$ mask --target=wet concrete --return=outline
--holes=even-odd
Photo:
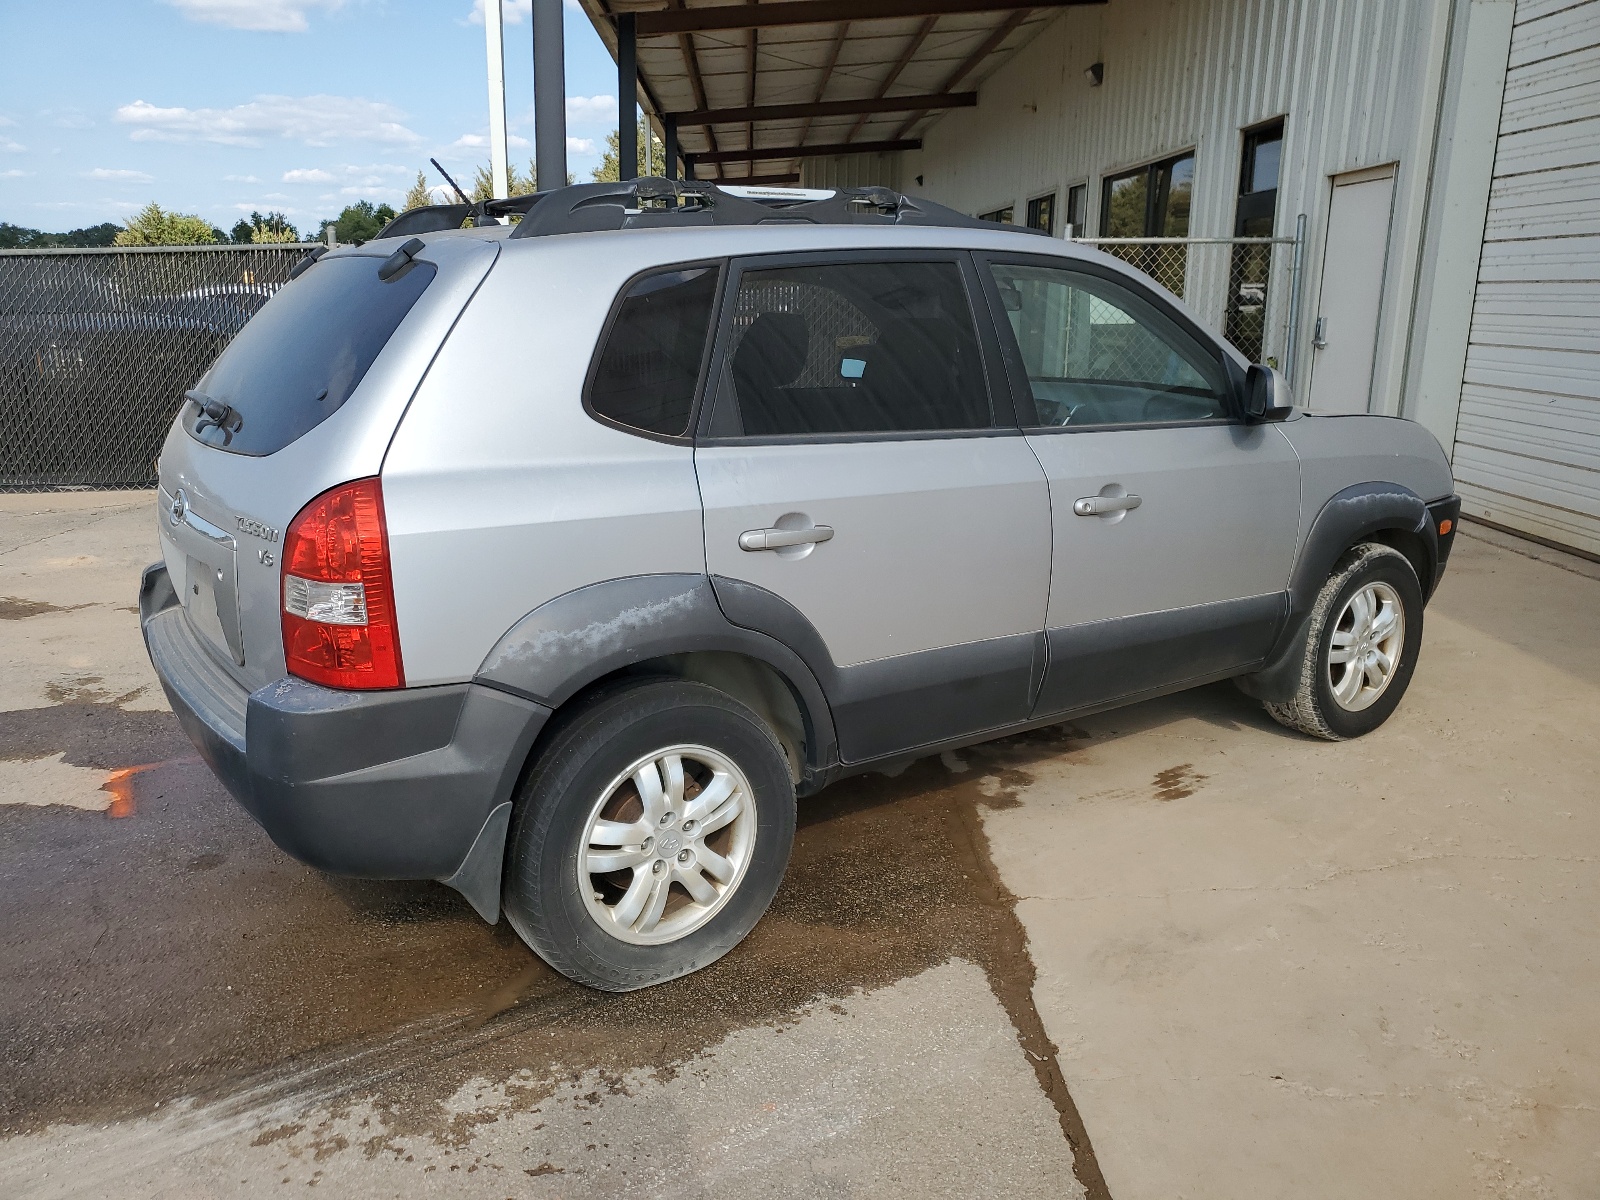
[[[436,884],[357,881],[323,876],[283,857],[196,761],[170,716],[67,707],[0,715],[0,753],[21,756],[60,751],[85,764],[168,760],[131,778],[132,820],[109,821],[97,814],[0,807],[0,893],[5,896],[7,980],[0,984],[0,1134],[127,1118],[182,1097],[216,1098],[238,1081],[394,1033],[432,1017],[446,1020],[410,1054],[387,1053],[378,1079],[365,1064],[345,1082],[387,1113],[386,1137],[456,1135],[437,1102],[472,1077],[516,1068],[546,1079],[588,1070],[673,1072],[676,1064],[739,1029],[777,1024],[814,999],[876,989],[956,958],[981,965],[1072,1147],[1079,1176],[1095,1195],[1103,1191],[1090,1147],[1031,999],[1032,969],[1008,894],[992,874],[976,809],[1008,803],[1031,758],[1071,747],[1068,737],[1032,737],[947,759],[921,762],[893,780],[875,776],[849,781],[804,804],[793,863],[773,909],[746,943],[721,963],[671,987],[612,997],[578,988],[543,967],[504,926],[484,926],[457,895]]]

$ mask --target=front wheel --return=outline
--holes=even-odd
[[[1417,575],[1409,560],[1394,548],[1378,543],[1361,543],[1347,552],[1319,593],[1308,620],[1306,648],[1294,696],[1284,704],[1267,703],[1267,712],[1282,725],[1329,741],[1359,737],[1382,724],[1395,711],[1409,684],[1421,645],[1423,600]]]
[[[688,974],[718,959],[746,936],[770,904],[786,868],[795,829],[795,795],[784,754],[762,720],[731,696],[699,683],[657,678],[629,681],[595,698],[562,725],[540,755],[519,798],[510,841],[504,898],[507,916],[521,937],[552,967],[578,982],[607,991],[632,990]]]

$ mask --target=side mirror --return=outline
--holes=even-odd
[[[1259,364],[1249,366],[1245,385],[1244,410],[1246,419],[1251,422],[1265,422],[1286,420],[1294,409],[1292,393],[1286,380],[1276,369]]]

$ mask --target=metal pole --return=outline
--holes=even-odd
[[[678,160],[679,151],[677,122],[675,116],[670,114],[663,117],[664,133],[664,166],[666,177],[670,180],[676,181],[680,179]]]
[[[508,159],[503,52],[503,15],[500,0],[486,0],[484,8],[488,72],[489,132],[493,197],[503,199],[509,196]]]
[[[536,178],[539,189],[547,191],[565,186],[567,181],[564,62],[563,0],[533,0],[532,8],[535,103]]]
[[[631,11],[617,14],[618,50],[617,54],[618,84],[619,180],[625,181],[637,178],[638,172],[637,119],[636,115],[637,91],[635,16]]]
[[[1306,214],[1302,213],[1297,216],[1295,243],[1292,257],[1288,325],[1284,362],[1284,377],[1289,380],[1291,388],[1295,387],[1294,370],[1297,365],[1301,300],[1301,291],[1304,245],[1307,220]]]

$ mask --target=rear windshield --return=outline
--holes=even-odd
[[[356,256],[325,259],[288,284],[252,317],[196,387],[199,392],[233,410],[219,419],[205,413],[193,402],[186,404],[182,420],[189,433],[206,444],[237,453],[258,456],[274,453],[314,428],[344,403],[436,273],[433,264],[417,261],[385,281],[378,278],[380,257]]]

